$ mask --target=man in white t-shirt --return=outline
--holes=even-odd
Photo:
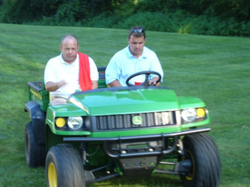
[[[60,55],[53,58],[49,60],[45,68],[44,77],[45,85],[45,89],[51,93],[51,105],[61,104],[66,102],[68,96],[78,90],[85,90],[94,89],[98,88],[98,81],[99,77],[97,68],[93,59],[84,54],[79,53],[79,45],[78,40],[75,36],[71,35],[67,35],[62,38],[60,47],[61,53]]]

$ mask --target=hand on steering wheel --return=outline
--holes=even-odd
[[[140,71],[142,72],[135,73],[128,77],[126,81],[127,86],[134,86],[134,85],[129,83],[130,80],[135,77],[143,74],[145,75],[145,79],[143,83],[140,84],[140,86],[149,86],[153,84],[149,84],[149,82],[148,78],[150,74],[153,74],[158,76],[159,78],[156,82],[156,83],[152,85],[156,86],[161,80],[161,76],[158,72],[152,71]]]

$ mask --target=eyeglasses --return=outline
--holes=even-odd
[[[144,29],[131,29],[130,32],[133,33],[143,33],[144,31]]]

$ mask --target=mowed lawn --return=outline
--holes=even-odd
[[[246,187],[250,185],[250,38],[191,35],[185,35],[173,33],[153,32],[146,32],[147,36],[146,45],[157,53],[165,72],[163,86],[167,86],[175,90],[177,95],[194,96],[204,100],[210,113],[212,130],[209,134],[213,137],[219,149],[222,162],[222,168],[221,187]],[[44,167],[36,168],[30,168],[26,165],[24,149],[24,131],[26,123],[30,120],[28,114],[24,112],[24,105],[28,99],[27,81],[42,81],[45,64],[50,58],[60,54],[59,46],[61,38],[66,34],[75,34],[80,40],[80,51],[92,57],[98,66],[106,66],[113,54],[127,45],[127,30],[75,27],[54,27],[0,24],[0,187],[28,187],[42,187],[46,186]],[[146,187],[181,186],[181,182],[178,176],[156,174],[149,178],[128,179],[124,177],[120,177],[93,184],[88,186],[101,187],[115,186],[126,187],[130,186],[137,187]]]

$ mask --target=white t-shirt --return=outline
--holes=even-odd
[[[64,85],[57,90],[53,92],[51,92],[51,97],[56,96],[67,98],[71,94],[75,92],[76,90],[80,90],[79,79],[79,57],[77,53],[77,57],[75,60],[72,64],[69,64],[63,60],[62,55],[62,54],[49,60],[45,68],[44,77],[45,84],[50,81],[53,82],[60,82],[61,80],[65,80],[68,84]],[[97,81],[99,78],[99,76],[97,68],[92,58],[89,57],[90,71],[90,77],[92,81]]]

